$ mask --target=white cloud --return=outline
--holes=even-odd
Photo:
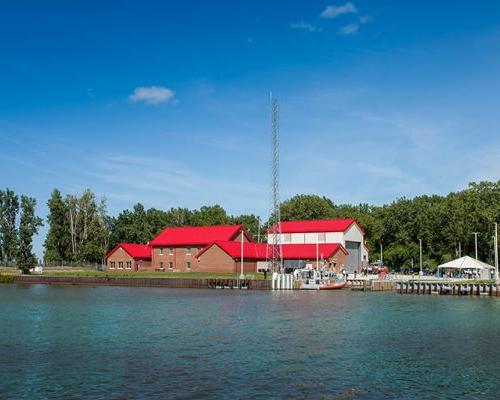
[[[135,102],[144,102],[148,104],[157,104],[165,102],[174,101],[175,99],[175,92],[169,88],[158,86],[152,86],[148,87],[139,87],[135,88],[133,93],[128,97],[130,101]]]
[[[321,14],[321,17],[326,18],[332,19],[344,14],[355,13],[358,11],[355,5],[351,2],[348,2],[343,5],[336,6],[334,5],[330,5],[325,8]]]
[[[290,26],[293,29],[298,29],[305,30],[309,32],[321,32],[323,28],[318,27],[315,25],[309,22],[305,21],[298,21],[300,22],[291,23]]]
[[[343,35],[347,35],[354,34],[358,33],[359,29],[359,24],[357,23],[352,23],[342,27],[339,29],[339,33]]]
[[[359,17],[359,21],[361,24],[365,24],[370,22],[374,19],[371,16],[367,15],[363,16],[361,16]]]

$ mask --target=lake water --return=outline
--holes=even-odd
[[[481,298],[414,296],[389,293],[323,292],[253,292],[140,288],[0,285],[0,399],[105,399],[242,398],[439,399],[475,399],[500,398],[500,298]]]

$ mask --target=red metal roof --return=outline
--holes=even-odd
[[[107,253],[105,257],[106,259],[110,256],[117,250],[121,248],[129,254],[132,258],[137,259],[151,259],[152,253],[151,246],[143,244],[120,243]]]
[[[316,248],[316,244],[286,244],[282,246],[282,255],[283,259],[293,260],[300,259],[315,259],[317,255]],[[241,258],[241,243],[233,241],[216,241],[209,244],[196,255],[197,259],[206,251],[214,245],[218,246],[232,258]],[[268,244],[250,243],[246,241],[243,245],[243,255],[245,259],[260,260],[266,260]],[[348,251],[340,244],[318,244],[318,254],[319,258],[331,258],[336,252],[340,250],[348,255]]]
[[[209,244],[196,255],[196,258],[198,258],[206,251],[210,248],[215,245],[219,247],[230,256],[233,258],[241,258],[241,242],[237,241],[216,241]],[[266,260],[266,244],[262,244],[253,242],[243,242],[243,254],[245,259],[262,260]]]
[[[215,241],[229,241],[235,238],[242,229],[248,240],[252,241],[251,237],[241,225],[220,225],[218,226],[206,226],[184,227],[173,227],[165,229],[153,239],[150,243],[153,246],[163,246],[202,245],[204,246]]]
[[[364,234],[364,229],[353,219],[332,219],[328,220],[314,220],[292,221],[281,221],[281,233],[300,233],[323,232],[346,232],[354,223],[358,226]],[[276,224],[267,230],[270,234],[276,231]]]

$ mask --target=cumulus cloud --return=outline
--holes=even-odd
[[[291,23],[290,26],[293,29],[299,29],[304,30],[310,32],[321,32],[322,30],[321,28],[309,22],[305,21],[298,21],[300,22]]]
[[[352,23],[342,27],[339,29],[339,33],[343,35],[347,35],[354,34],[358,33],[359,29],[359,24],[357,23]]]
[[[351,2],[347,2],[347,3],[338,6],[334,5],[329,5],[325,8],[321,14],[321,17],[326,18],[332,19],[344,14],[355,13],[358,11],[355,5]]]
[[[148,104],[157,104],[165,102],[174,101],[175,99],[175,92],[169,88],[158,86],[152,86],[148,87],[139,87],[135,88],[133,93],[128,97],[130,101],[135,102],[144,102]]]

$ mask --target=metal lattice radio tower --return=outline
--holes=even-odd
[[[281,272],[283,268],[281,238],[281,218],[280,211],[279,188],[279,104],[277,99],[273,98],[271,93],[271,126],[272,154],[271,177],[271,202],[269,224],[272,229],[271,236],[271,240],[269,244],[268,259],[268,263],[273,272]]]

